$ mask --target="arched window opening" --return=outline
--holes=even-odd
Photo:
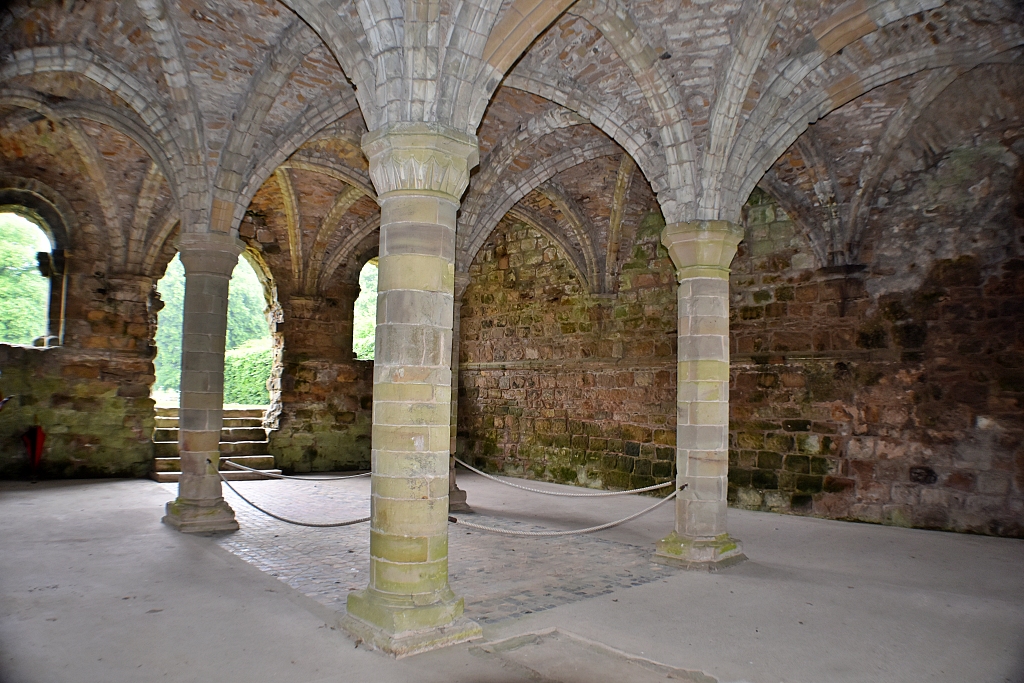
[[[378,264],[378,258],[373,258],[364,265],[359,276],[360,293],[354,304],[353,337],[353,350],[358,360],[374,360]]]
[[[43,346],[57,343],[57,336],[50,336],[50,297],[51,279],[55,266],[50,239],[39,224],[17,213],[0,211],[0,343]]]
[[[273,340],[266,316],[267,304],[263,286],[253,268],[245,258],[240,258],[230,281],[225,359],[224,402],[225,406],[266,406],[270,404],[268,385],[275,359]],[[152,394],[158,406],[178,406],[180,395],[182,321],[185,284],[184,269],[177,254],[169,265],[157,288],[165,305],[160,312],[156,336],[158,351],[155,361],[156,377]]]

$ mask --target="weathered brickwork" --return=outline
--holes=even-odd
[[[734,306],[730,473],[730,503],[746,508],[786,511],[891,524],[1015,536],[1024,535],[1024,415],[1023,411],[1024,260],[1019,257],[985,260],[971,254],[933,261],[918,287],[871,296],[875,276],[871,267],[810,269],[796,248],[794,225],[771,198],[758,192],[747,210],[747,242],[734,264],[732,292]],[[961,225],[980,237],[990,227]]]
[[[292,298],[285,307],[283,321],[276,326],[282,335],[284,350],[281,381],[280,412],[276,427],[270,434],[271,451],[279,467],[293,472],[330,471],[368,468],[370,459],[370,413],[372,406],[372,362],[352,360],[351,355],[351,323],[353,295],[313,299]],[[337,332],[348,328],[349,359],[342,359],[346,338]]]
[[[0,426],[0,476],[26,476],[32,469],[21,437],[30,426],[41,426],[46,434],[46,447],[38,475],[48,477],[144,476],[151,468],[153,454],[154,404],[148,394],[154,378],[152,338],[155,332],[156,311],[162,305],[149,277],[71,274],[73,290],[81,295],[69,299],[65,345],[57,348],[34,348],[0,345],[0,393],[11,398],[4,406]]]
[[[490,470],[593,487],[631,488],[664,481],[675,475],[675,312],[674,269],[659,242],[663,222],[646,193],[637,191],[630,197],[649,212],[633,221],[625,240],[617,293],[597,296],[586,291],[565,253],[546,236],[518,220],[504,219],[471,265],[471,282],[462,300],[459,434],[465,453]],[[590,182],[599,182],[598,165],[591,169]],[[573,188],[587,185],[577,178]],[[614,172],[615,163],[604,167]]]

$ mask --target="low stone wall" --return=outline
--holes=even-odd
[[[333,363],[319,360],[295,361],[286,360],[282,377],[282,405],[277,429],[270,432],[270,448],[277,466],[288,472],[340,471],[369,468],[372,401],[372,362]]]
[[[10,398],[0,413],[0,477],[24,477],[31,475],[30,462],[21,436],[33,425],[41,426],[47,436],[39,476],[49,478],[94,477],[142,477],[150,471],[153,455],[154,403],[148,396],[148,385],[142,384],[147,393],[138,397],[138,378],[152,377],[152,364],[149,360],[106,354],[95,354],[63,348],[40,349],[0,344],[0,393]]]

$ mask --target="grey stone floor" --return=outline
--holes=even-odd
[[[525,538],[497,535],[450,526],[450,582],[455,592],[466,597],[466,615],[484,625],[533,613],[654,581],[675,570],[649,562],[652,548],[613,541],[591,535],[551,538]],[[220,546],[331,609],[343,609],[347,593],[366,586],[369,561],[369,542],[366,524],[336,528],[313,528],[290,525],[266,516],[226,490],[225,497],[234,508],[241,528],[238,532],[215,539]],[[368,516],[369,481],[365,478],[333,482],[281,480],[269,482],[231,482],[238,493],[265,509],[286,518],[315,523],[334,522]],[[521,530],[545,530],[544,525],[519,522],[490,514],[473,513],[466,517],[477,524]],[[601,503],[554,498],[548,505],[589,506],[596,511]],[[172,496],[177,485],[163,484]],[[536,494],[512,492],[527,498]]]
[[[265,519],[228,494],[244,528],[235,534],[189,536],[158,523],[173,489],[144,479],[46,483],[0,482],[0,683],[148,683],[152,681],[242,683],[391,683],[487,683],[679,680],[726,683],[964,682],[1024,683],[1024,542],[730,510],[730,529],[743,542],[749,561],[720,573],[690,572],[655,567],[647,559],[655,541],[672,526],[670,508],[590,537],[539,541],[484,535],[450,526],[452,583],[484,630],[483,640],[396,661],[362,648],[335,627],[345,593],[366,583],[366,526],[340,530],[299,529]],[[532,496],[471,476],[460,479],[481,521],[554,529],[583,527],[630,514],[650,504],[650,498],[628,497],[585,502]],[[276,513],[326,521],[366,512],[367,481],[338,484],[247,482],[239,489]]]

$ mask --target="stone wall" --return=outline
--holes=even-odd
[[[773,198],[758,189],[745,207],[746,237],[733,264],[731,338],[732,345],[730,503],[738,507],[900,525],[1012,536],[1024,536],[1024,261],[1021,257],[1020,167],[1016,157],[985,143],[955,151],[891,184],[861,247],[862,262],[821,267],[803,226],[793,221]],[[459,451],[490,471],[596,487],[622,488],[646,485],[674,475],[675,304],[672,266],[657,243],[661,223],[650,217],[623,250],[627,255],[615,294],[588,293],[565,255],[539,232],[507,216],[475,259],[462,308]],[[951,182],[964,174],[976,176],[974,183]]]
[[[0,477],[22,477],[30,474],[30,463],[21,437],[31,425],[41,426],[47,436],[39,474],[46,477],[145,476],[151,469],[153,454],[154,405],[148,393],[154,379],[152,338],[155,330],[155,313],[161,305],[149,277],[115,276],[100,272],[71,272],[64,346],[44,349],[0,344],[0,394],[11,397],[0,413]]]
[[[372,361],[354,361],[351,351],[352,304],[357,293],[350,290],[347,294],[320,298],[293,297],[285,302],[283,320],[276,324],[284,343],[281,378],[280,411],[274,430],[270,432],[270,447],[278,467],[290,472],[331,471],[369,468],[372,401]]]
[[[1024,537],[1024,259],[1019,258],[1020,226],[1005,198],[1016,195],[1012,158],[1007,169],[974,156],[973,169],[993,189],[988,202],[970,202],[974,183],[946,184],[940,181],[967,152],[961,150],[905,186],[905,194],[889,192],[887,212],[878,219],[901,225],[905,247],[899,261],[880,246],[893,239],[892,230],[878,230],[879,237],[863,253],[876,255],[868,263],[815,269],[808,246],[777,202],[757,191],[747,207],[747,237],[733,265],[730,503],[740,507],[900,525]],[[929,259],[922,246],[924,233],[946,228],[956,235],[945,251],[958,256]],[[916,210],[917,193],[928,187],[948,188],[929,219]]]
[[[587,291],[560,249],[538,231],[508,217],[497,228],[471,266],[471,282],[462,300],[458,450],[489,470],[592,487],[632,488],[668,480],[675,475],[675,352],[676,308],[673,266],[659,242],[663,221],[653,212],[642,221],[633,243],[624,245],[618,292],[599,296]]]

